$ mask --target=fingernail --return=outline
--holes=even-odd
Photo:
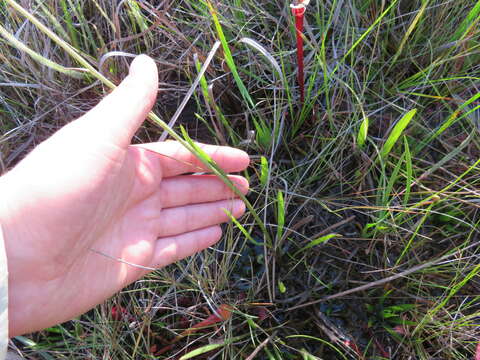
[[[234,200],[232,204],[232,214],[236,217],[240,217],[245,211],[245,207],[246,209],[244,202],[241,200]]]
[[[132,62],[129,69],[129,74],[135,76],[139,76],[146,74],[152,74],[152,73],[149,68],[155,68],[155,74],[157,71],[156,65],[153,59],[146,55],[142,54],[137,56],[136,56]]]
[[[249,189],[249,183],[247,179],[243,177],[233,177],[231,179],[235,186],[244,194],[248,193]]]

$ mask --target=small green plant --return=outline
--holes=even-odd
[[[396,325],[408,326],[412,326],[416,325],[416,322],[408,320],[406,316],[410,311],[414,310],[417,306],[416,304],[408,303],[395,304],[391,305],[386,305],[388,297],[393,292],[389,290],[380,297],[378,303],[374,304],[364,304],[369,315],[368,326],[369,328],[380,327],[385,329],[392,333]]]

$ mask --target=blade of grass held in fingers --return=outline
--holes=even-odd
[[[64,49],[68,54],[88,70],[91,75],[99,80],[105,85],[112,89],[116,88],[115,84],[110,81],[85,60],[80,54],[68,44],[40,22],[36,17],[31,14],[21,6],[14,0],[6,0],[6,2],[27,19],[33,23],[38,29],[46,35],[58,45]],[[228,179],[223,171],[209,158],[207,154],[202,158],[200,157],[198,152],[186,141],[180,136],[155,114],[150,111],[148,118],[168,132],[169,135],[198,157],[200,161],[217,175],[219,175],[224,181],[227,180],[227,184],[238,196],[243,195]]]
[[[177,141],[199,159],[211,172],[219,177],[237,196],[244,201],[248,209],[252,214],[256,222],[261,228],[268,243],[272,242],[264,224],[253,207],[238,188],[230,181],[224,171],[205,153],[188,138],[189,142],[181,137],[158,116],[154,113],[150,112],[147,118],[166,131],[173,139]],[[109,80],[98,71],[73,48],[40,22],[36,17],[31,14],[21,6],[14,0],[5,0],[10,5],[23,16],[30,21],[42,32],[62,48],[73,58],[88,70],[89,74],[102,82],[106,86],[112,89],[116,88],[115,84]]]
[[[181,126],[182,135],[184,136],[185,140],[181,139],[186,145],[187,149],[188,149],[197,156],[198,159],[207,166],[212,173],[218,176],[239,198],[243,201],[258,225],[261,229],[265,237],[266,243],[270,245],[272,243],[271,238],[264,223],[260,218],[257,212],[252,205],[243,194],[233,183],[228,177],[222,169],[189,137],[184,127]],[[177,137],[178,135],[168,128],[171,132],[172,131]]]

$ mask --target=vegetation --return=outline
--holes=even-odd
[[[286,1],[192,0],[173,1],[39,0],[21,1],[0,1],[0,163],[2,172],[15,164],[26,152],[66,123],[84,113],[125,76],[131,55],[145,53],[156,59],[161,80],[158,100],[150,119],[138,133],[135,142],[157,141],[169,124],[185,145],[198,154],[190,139],[245,148],[253,160],[246,174],[251,183],[248,214],[224,227],[224,239],[214,248],[155,272],[80,318],[29,336],[14,338],[12,346],[25,356],[37,359],[203,359],[473,359],[479,337],[480,205],[480,91],[480,0],[312,0],[305,12],[304,27],[305,100],[302,105],[298,89],[295,20]],[[212,171],[224,175],[211,163]]]

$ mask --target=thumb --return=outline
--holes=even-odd
[[[102,100],[101,102],[82,117],[83,121],[91,122],[97,134],[101,137],[115,145],[123,148],[129,145],[134,134],[141,125],[155,102],[157,94],[158,84],[158,74],[155,62],[149,57],[145,55],[139,55],[133,61],[130,66],[129,74],[116,89]]]

